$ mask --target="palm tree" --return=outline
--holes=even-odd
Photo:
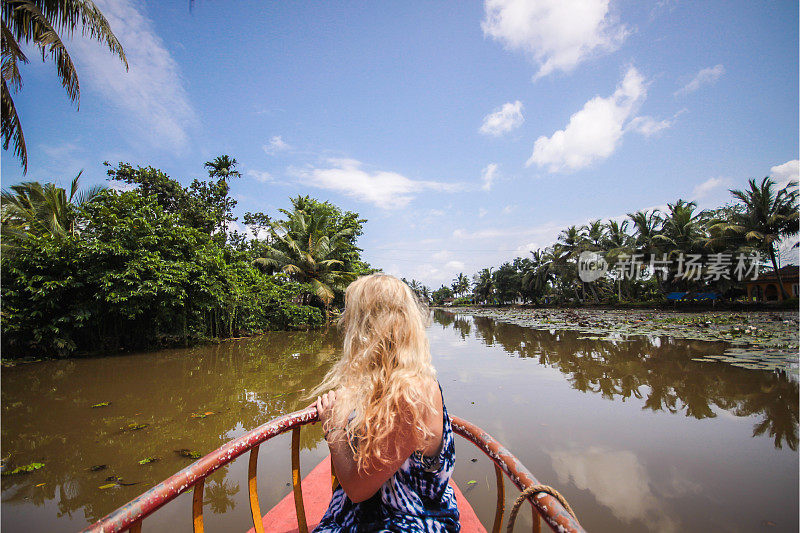
[[[423,299],[426,301],[424,302],[429,302],[431,298],[431,292],[430,288],[425,285],[422,285],[420,290],[420,294]]]
[[[236,159],[226,155],[217,156],[213,161],[209,161],[204,164],[204,168],[208,169],[210,178],[217,178],[222,181],[226,182],[232,178],[241,178],[241,173],[236,168],[238,163]]]
[[[642,254],[645,262],[649,262],[659,250],[656,237],[659,233],[659,229],[663,222],[657,209],[653,211],[639,211],[632,213],[628,213],[628,216],[633,223],[634,229],[634,245],[637,252]],[[663,292],[662,279],[659,275],[662,270],[656,269],[652,273]]]
[[[665,216],[661,230],[653,239],[657,246],[666,248],[671,252],[682,252],[687,253],[698,249],[702,244],[706,236],[704,224],[708,216],[704,211],[695,212],[697,205],[693,202],[687,202],[680,199],[673,204],[668,204],[668,211]]]
[[[10,91],[19,92],[22,86],[22,79],[19,69],[19,63],[27,63],[28,59],[22,51],[23,46],[32,42],[41,51],[43,61],[49,56],[56,64],[58,76],[70,100],[79,105],[80,89],[76,70],[59,33],[71,37],[79,25],[81,34],[105,44],[113,54],[117,55],[128,69],[128,64],[122,47],[113,33],[106,19],[91,0],[68,1],[58,0],[3,0],[2,9],[2,127],[3,149],[7,150],[13,141],[13,154],[19,158],[23,169],[23,173],[27,173],[27,150],[20,120]]]
[[[712,228],[728,233],[743,235],[747,241],[756,243],[758,247],[767,250],[784,299],[789,297],[783,285],[777,264],[776,253],[776,244],[783,238],[798,234],[798,199],[797,182],[792,182],[777,192],[773,189],[775,184],[771,178],[765,177],[759,185],[754,178],[748,181],[749,189],[741,190],[730,190],[731,194],[744,204],[744,212],[732,214],[731,222],[715,224]]]
[[[321,208],[324,204],[314,205],[306,196],[292,199],[293,211],[281,210],[287,219],[273,222],[270,228],[271,244],[265,248],[265,257],[255,259],[254,263],[262,268],[281,271],[287,273],[300,282],[311,283],[314,288],[314,294],[324,303],[327,316],[327,309],[334,297],[334,292],[356,277],[356,273],[342,270],[345,265],[343,257],[352,248],[348,239],[353,233],[352,229],[335,230],[333,216],[326,210]]]
[[[609,220],[606,229],[603,245],[606,251],[606,257],[609,262],[615,262],[620,260],[625,256],[630,257],[632,251],[633,239],[627,232],[628,223],[627,219],[621,222],[614,220]],[[618,299],[622,300],[622,286],[623,276],[620,272],[617,276],[617,291]]]
[[[487,303],[493,294],[495,289],[492,274],[492,268],[484,268],[475,275],[474,284],[474,293],[478,301],[485,303]]]
[[[605,236],[605,227],[601,220],[590,221],[588,225],[582,227],[581,229],[586,241],[591,244],[594,250],[602,250],[602,243]]]
[[[532,256],[529,268],[523,274],[521,282],[523,291],[528,294],[539,295],[544,292],[548,280],[547,276],[549,273],[549,263],[546,258],[547,250],[538,249],[531,251]]]
[[[454,279],[452,284],[453,292],[463,296],[464,293],[469,290],[469,279],[462,273],[460,273],[457,278]]]
[[[577,226],[573,225],[561,231],[558,237],[558,241],[562,246],[562,250],[568,255],[570,259],[578,255],[584,248],[586,241],[584,230],[584,228],[578,228]]]
[[[52,183],[26,182],[11,186],[9,190],[3,191],[0,197],[0,208],[2,212],[2,231],[4,251],[12,251],[15,241],[30,235],[42,236],[47,235],[58,238],[77,233],[79,207],[85,203],[94,200],[104,188],[100,186],[94,186],[84,191],[79,191],[79,181],[82,171],[75,176],[70,185],[69,197],[64,189]]]

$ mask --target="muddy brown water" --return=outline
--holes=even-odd
[[[503,443],[543,482],[555,486],[567,497],[587,531],[798,531],[798,385],[796,375],[691,360],[725,351],[726,344],[637,336],[615,341],[581,338],[581,333],[534,330],[489,319],[436,311],[429,332],[432,352],[449,410],[487,430]],[[193,461],[175,452],[184,448],[204,454],[272,418],[308,405],[303,394],[320,380],[339,353],[337,332],[282,332],[210,346],[99,358],[34,363],[2,369],[2,454],[12,468],[38,461],[46,466],[31,473],[2,477],[2,531],[78,531]],[[205,518],[207,531],[244,531],[251,527],[247,497],[246,454],[208,479],[205,491]],[[455,478],[484,523],[491,526],[496,498],[492,464],[467,441],[458,438]],[[289,436],[285,434],[262,445],[259,460],[259,494],[264,512],[290,492]],[[144,521],[145,531],[191,531],[191,495],[184,494]],[[317,426],[300,431],[304,474],[327,453]],[[530,529],[530,512],[521,514],[518,530]],[[507,509],[517,495],[507,482]],[[136,485],[107,487],[117,479]],[[137,462],[149,456],[159,460],[142,466]]]

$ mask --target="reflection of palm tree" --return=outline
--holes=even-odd
[[[206,485],[204,492],[205,494],[204,505],[209,505],[212,511],[216,514],[223,514],[235,508],[235,500],[231,497],[239,492],[239,485],[227,482],[229,481],[223,478],[222,480],[212,482]]]
[[[789,380],[785,379],[785,374],[774,374],[770,384],[761,386],[759,393],[750,394],[740,403],[735,412],[739,416],[749,416],[763,414],[764,418],[754,426],[753,437],[766,434],[773,437],[776,448],[781,448],[784,441],[791,450],[797,450],[798,444],[798,404],[796,400],[798,392],[796,384]]]
[[[590,391],[608,399],[636,397],[644,400],[642,409],[675,413],[684,412],[686,416],[701,419],[715,417],[714,407],[726,410],[737,416],[751,416],[760,415],[764,417],[754,428],[754,436],[770,434],[779,449],[784,443],[794,451],[798,447],[798,384],[785,374],[751,370],[723,364],[710,365],[692,359],[728,347],[723,343],[676,341],[665,338],[656,346],[645,338],[629,338],[626,342],[615,344],[605,340],[581,339],[579,332],[563,331],[555,333],[499,322],[489,318],[474,316],[472,321],[479,339],[489,346],[499,343],[508,354],[538,358],[541,365],[554,367],[564,374],[572,387],[583,392]],[[446,327],[450,324],[461,332],[462,320],[440,310],[433,318]]]
[[[72,36],[78,26],[82,34],[105,44],[114,55],[118,56],[127,69],[127,61],[123,50],[104,16],[91,0],[83,0],[79,2],[60,2],[45,0],[2,0],[2,127],[3,149],[7,149],[13,140],[14,155],[20,158],[23,169],[27,173],[27,154],[25,140],[10,89],[18,92],[23,85],[18,63],[27,63],[28,59],[23,52],[23,47],[31,42],[39,48],[43,60],[48,56],[55,62],[61,83],[71,101],[79,102],[80,91],[77,73],[59,33]]]

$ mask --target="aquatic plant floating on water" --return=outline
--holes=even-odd
[[[100,408],[109,406],[111,402],[101,402],[90,406],[93,408]]]
[[[157,457],[147,457],[138,461],[138,464],[143,465],[144,465],[158,461],[160,459]]]
[[[175,450],[176,453],[183,457],[194,459],[199,459],[202,455],[198,452],[194,451],[184,448],[185,449]]]
[[[195,413],[191,414],[190,418],[195,419],[200,418],[205,418],[208,416],[215,414],[213,411],[208,411],[204,413]]]
[[[119,429],[122,431],[135,431],[143,429],[149,426],[147,423],[141,424],[132,423],[122,428]]]
[[[9,471],[3,471],[2,474],[4,476],[29,473],[42,468],[46,464],[34,462],[27,465],[22,466],[18,467],[13,470]]]

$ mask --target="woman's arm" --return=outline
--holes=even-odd
[[[403,463],[414,451],[411,423],[401,421],[395,427],[388,439],[388,449],[393,450],[397,449],[399,453],[394,459],[376,468],[371,468],[366,472],[359,472],[351,450],[344,430],[336,427],[330,429],[326,437],[331,453],[331,459],[338,479],[349,499],[355,503],[359,503],[372,497],[378,490],[400,467]],[[331,408],[335,401],[335,392],[331,391],[319,397],[316,403],[319,419],[323,424],[328,421],[331,414]]]

